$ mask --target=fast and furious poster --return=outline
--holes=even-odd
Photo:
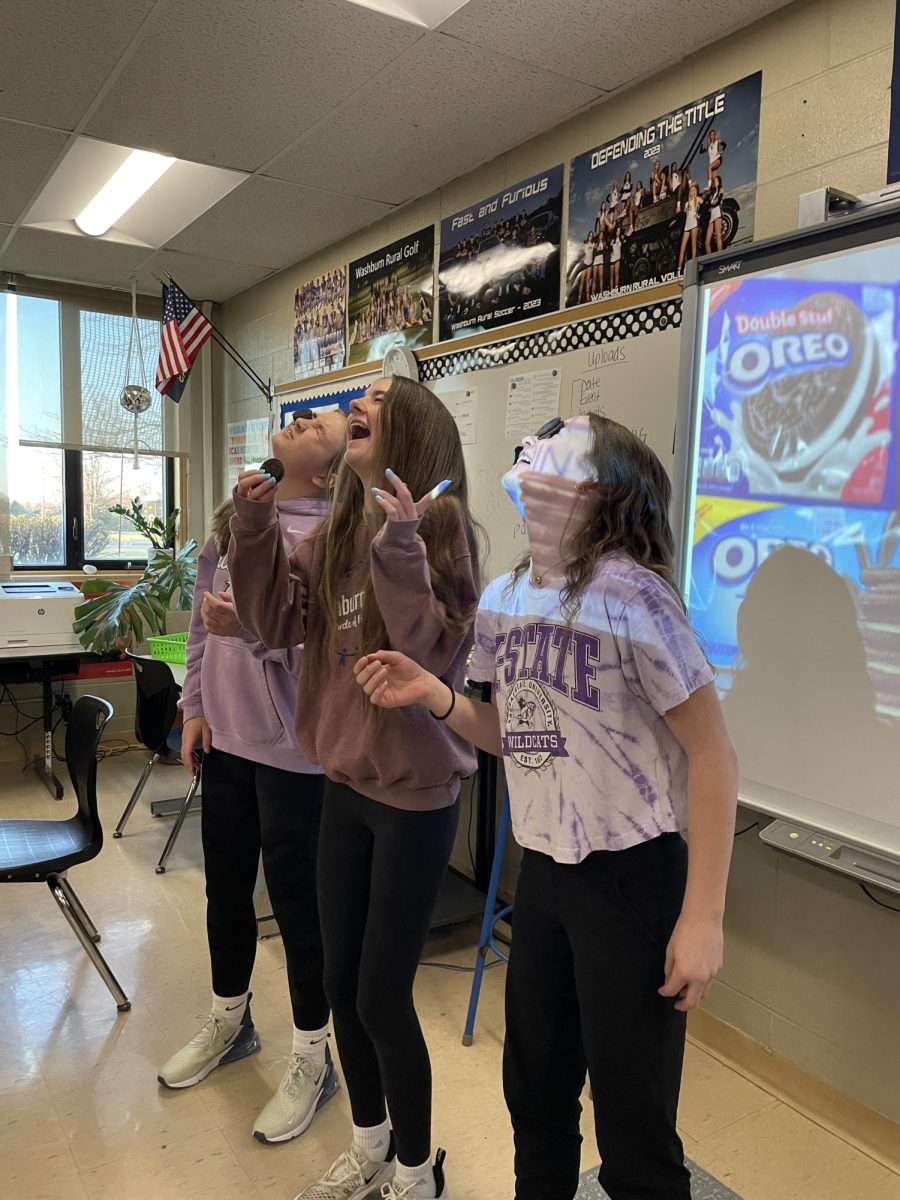
[[[562,209],[563,165],[559,165],[548,171],[519,182],[443,220],[441,228],[440,289],[440,340],[465,336],[559,309],[559,252]]]

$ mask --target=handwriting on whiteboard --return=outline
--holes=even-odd
[[[572,412],[597,412],[601,415],[607,415],[602,407],[604,397],[611,385],[608,372],[611,367],[627,364],[628,360],[624,344],[620,344],[607,347],[596,347],[588,352],[588,371],[575,378],[572,383]]]

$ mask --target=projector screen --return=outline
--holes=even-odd
[[[707,283],[701,264],[693,369],[688,524],[692,543],[684,556],[684,586],[692,620],[716,669],[726,717],[740,757],[743,801],[762,811],[805,822],[900,857],[900,500],[898,496],[897,357],[900,316],[900,237],[879,242],[791,259],[790,252],[720,263]]]

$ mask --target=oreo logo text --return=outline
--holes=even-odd
[[[850,339],[843,333],[837,331],[788,334],[764,340],[752,340],[741,343],[730,355],[726,369],[728,378],[738,389],[756,390],[769,379],[795,369],[830,367],[843,367],[852,358],[853,348]]]
[[[756,539],[740,535],[730,535],[718,542],[712,551],[711,566],[714,577],[726,584],[737,585],[746,581],[778,547],[788,545],[813,553],[831,566],[833,562],[831,551],[823,543],[788,537],[763,537]]]

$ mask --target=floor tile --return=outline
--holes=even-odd
[[[21,1200],[288,1200],[323,1171],[351,1141],[348,1094],[342,1089],[302,1137],[284,1146],[264,1147],[250,1137],[253,1120],[279,1080],[291,1043],[292,1022],[282,943],[277,938],[258,944],[252,1015],[262,1038],[261,1053],[214,1073],[196,1088],[166,1093],[155,1081],[160,1064],[195,1033],[210,1011],[210,985],[198,820],[190,818],[165,876],[153,871],[171,824],[149,817],[149,800],[176,794],[183,781],[175,771],[155,772],[122,840],[108,839],[98,860],[73,870],[71,880],[104,936],[101,947],[132,999],[132,1012],[118,1015],[112,999],[43,886],[6,887],[0,939],[0,1002],[8,1020],[0,1063],[0,1153],[4,1165],[0,1194]],[[700,1049],[688,1047],[680,1125],[687,1155],[747,1200],[900,1200],[900,1179]],[[426,960],[455,970],[422,967],[416,982],[416,1001],[434,1065],[434,1139],[448,1150],[447,1169],[454,1200],[507,1200],[512,1194],[512,1140],[501,1080],[505,967],[485,972],[472,1047],[461,1045],[478,929],[472,926],[432,938]],[[0,816],[15,809],[33,816],[64,816],[37,781],[0,763]],[[135,755],[102,764],[100,804],[107,830],[116,823],[142,765],[142,756]],[[582,1167],[587,1171],[599,1162],[590,1104],[584,1096]]]

